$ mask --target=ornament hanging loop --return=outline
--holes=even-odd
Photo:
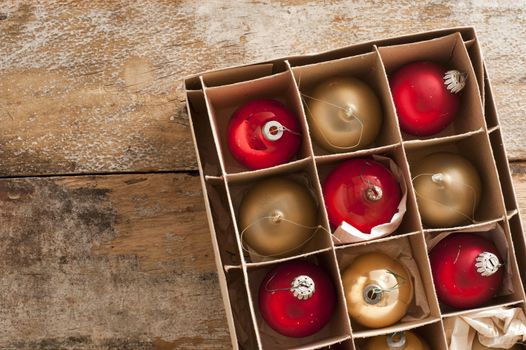
[[[273,120],[265,123],[262,130],[263,136],[269,141],[277,141],[283,136],[285,128],[284,127],[280,122]]]

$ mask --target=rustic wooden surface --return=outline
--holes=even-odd
[[[382,37],[458,25],[475,25],[494,87],[506,144],[512,163],[521,207],[526,208],[526,146],[523,102],[526,96],[526,2],[514,1],[427,2],[399,1],[277,1],[83,1],[7,1],[0,2],[0,177],[0,253],[0,349],[229,349],[229,338],[215,270],[181,86],[182,77],[195,72],[283,56],[319,51]]]

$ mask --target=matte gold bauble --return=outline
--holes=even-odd
[[[495,348],[487,347],[481,344],[478,339],[478,335],[475,335],[472,346],[472,350],[498,350],[503,348]],[[519,350],[522,348],[518,345],[514,345],[514,346],[509,349],[511,350]]]
[[[430,347],[417,335],[410,331],[405,331],[403,332],[399,332],[387,335],[382,335],[371,338],[366,344],[364,350],[430,350]]]
[[[318,85],[312,92],[307,105],[308,109],[307,116],[312,136],[316,143],[328,151],[333,152],[346,152],[363,148],[374,142],[380,131],[382,123],[382,111],[379,99],[370,87],[359,79],[353,78],[333,78]]]
[[[423,223],[429,227],[451,227],[467,223],[474,219],[474,215],[478,206],[481,195],[481,180],[475,167],[465,158],[457,154],[444,152],[429,155],[417,163],[413,170],[413,181],[419,209]]]
[[[397,322],[405,315],[413,297],[413,286],[410,275],[404,266],[399,262],[382,253],[368,253],[357,257],[344,272],[342,278],[347,303],[348,313],[354,321],[364,326],[372,328],[379,328],[389,326]]]
[[[317,223],[317,207],[313,197],[307,188],[290,179],[278,178],[272,178],[260,182],[250,189],[243,199],[239,212],[239,221],[240,229],[244,231],[243,238],[247,245],[260,255],[282,257],[291,255],[301,248],[307,240],[314,234]]]

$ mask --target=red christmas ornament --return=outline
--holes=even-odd
[[[498,252],[494,244],[489,240],[479,236],[475,233],[456,233],[448,236],[437,244],[430,252],[430,259],[433,277],[438,299],[445,304],[458,309],[463,309],[479,307],[486,303],[495,295],[502,281],[504,273]]]
[[[416,62],[403,67],[394,74],[390,80],[390,86],[401,129],[406,133],[419,136],[427,136],[435,134],[446,128],[454,119],[459,107],[459,97],[457,93],[465,87],[466,74],[453,70],[447,71],[442,67],[431,62]]]
[[[228,146],[234,157],[249,169],[260,169],[282,164],[288,161],[297,153],[301,143],[301,135],[297,117],[282,104],[278,101],[269,99],[259,99],[248,102],[235,111],[230,121],[228,129]]]
[[[390,221],[396,212],[401,199],[401,188],[393,174],[382,164],[371,159],[358,158],[349,160],[337,166],[328,176],[323,187],[323,193],[330,223],[335,228],[345,221],[362,232],[369,233],[373,227]]]
[[[282,263],[268,273],[260,285],[259,294],[259,308],[262,316],[269,326],[282,335],[293,337],[305,337],[316,333],[328,323],[334,311],[336,300],[334,286],[329,276],[322,268],[303,260],[295,260]]]

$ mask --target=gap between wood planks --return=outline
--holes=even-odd
[[[164,170],[142,171],[133,171],[111,172],[98,172],[76,173],[39,174],[21,175],[0,175],[0,179],[11,179],[34,178],[42,178],[65,177],[88,176],[107,176],[130,175],[164,174],[184,174],[192,176],[199,176],[199,171],[195,169],[194,170],[185,169],[181,170]],[[510,170],[512,174],[519,174],[526,173],[526,159],[509,159]]]
[[[49,178],[62,177],[99,176],[111,176],[134,175],[164,174],[183,174],[193,176],[199,176],[199,170],[156,170],[154,171],[135,171],[113,172],[104,172],[82,173],[46,174],[17,175],[0,175],[0,179],[12,179],[35,178]]]

